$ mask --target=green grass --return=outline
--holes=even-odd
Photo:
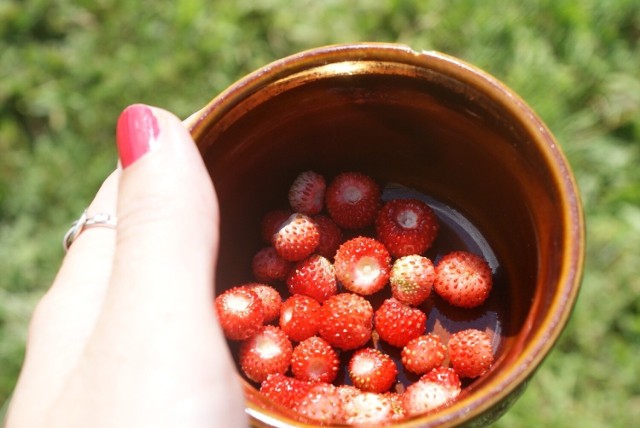
[[[235,80],[271,61],[303,49],[339,42],[384,41],[405,43],[416,49],[432,49],[455,55],[488,71],[518,92],[544,119],[561,144],[576,174],[587,216],[588,249],[583,287],[573,317],[559,342],[516,405],[495,425],[503,427],[628,427],[640,419],[640,299],[639,253],[640,249],[640,3],[635,0],[523,0],[518,2],[450,0],[363,0],[351,1],[219,0],[127,1],[121,0],[0,0],[0,404],[10,395],[23,357],[27,323],[34,304],[51,282],[62,256],[60,240],[69,223],[83,208],[116,161],[113,139],[115,118],[128,103],[140,102],[160,105],[186,117]]]

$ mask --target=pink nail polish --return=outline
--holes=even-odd
[[[136,104],[128,107],[123,111],[118,120],[117,127],[117,144],[121,163],[123,168],[126,168],[149,151],[157,139],[160,131],[157,120],[152,111],[148,106],[141,104]]]

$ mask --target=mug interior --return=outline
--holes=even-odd
[[[429,326],[444,335],[471,323],[492,331],[497,359],[490,373],[467,386],[459,403],[444,411],[441,420],[466,407],[467,419],[492,407],[532,373],[556,339],[573,304],[581,269],[581,213],[571,174],[551,135],[524,103],[489,76],[454,59],[435,53],[416,54],[408,49],[378,45],[335,47],[290,57],[245,78],[207,106],[195,118],[192,130],[214,183],[221,207],[221,244],[216,293],[251,280],[250,258],[265,245],[260,239],[259,224],[263,214],[274,208],[286,207],[288,187],[297,174],[308,169],[319,172],[329,179],[341,171],[358,171],[371,175],[390,192],[422,196],[434,204],[445,227],[440,252],[429,255],[437,260],[442,251],[460,246],[489,254],[496,284],[485,307],[474,312],[459,312],[434,301]],[[244,386],[257,410],[264,404],[247,381]],[[437,413],[422,420],[437,420]]]

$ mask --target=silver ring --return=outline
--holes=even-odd
[[[82,214],[79,219],[74,222],[64,236],[62,244],[66,253],[71,245],[84,230],[95,227],[105,227],[115,229],[117,225],[117,219],[116,217],[106,213],[98,213],[91,217],[88,217],[86,209]]]

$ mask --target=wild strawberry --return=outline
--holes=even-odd
[[[405,418],[405,414],[404,409],[402,405],[402,393],[391,391],[384,394],[390,401],[392,405],[393,410],[392,421],[399,421]]]
[[[294,411],[306,418],[310,419],[323,425],[330,425],[338,422],[344,420],[343,412],[340,399],[340,395],[334,385],[322,382],[318,382],[313,384],[309,390],[294,407]]]
[[[317,215],[312,217],[318,226],[320,237],[319,244],[315,251],[316,253],[321,255],[332,261],[335,254],[343,239],[343,234],[341,229],[331,218],[324,215]]]
[[[284,374],[289,367],[293,348],[291,343],[284,332],[278,327],[270,325],[265,325],[258,332],[243,342],[240,347],[239,354],[239,363],[244,374],[250,379],[258,383],[264,381],[271,374],[279,373]]]
[[[393,264],[389,280],[393,297],[406,304],[415,306],[419,305],[429,297],[435,277],[434,267],[430,259],[419,255],[407,255],[396,260]]]
[[[319,244],[319,233],[318,228],[314,221],[307,215],[299,213],[294,213],[283,223],[274,235],[272,239],[273,245],[280,256],[286,260],[293,261],[299,261],[311,255]]]
[[[279,229],[282,224],[290,217],[292,213],[290,210],[282,209],[275,209],[277,210],[268,211],[263,217],[260,224],[260,232],[262,240],[266,243],[270,245],[272,244],[273,236]]]
[[[291,364],[291,370],[295,378],[306,381],[318,381],[330,383],[336,378],[339,368],[339,360],[336,351],[323,339],[317,336],[313,336],[299,343],[293,350]]]
[[[453,368],[440,366],[431,370],[422,376],[420,380],[432,382],[440,385],[449,390],[452,395],[457,396],[461,391],[461,383],[460,378]]]
[[[303,260],[296,263],[289,273],[286,281],[290,294],[303,294],[312,297],[320,302],[337,293],[338,287],[333,265],[329,260],[322,256],[315,254]]]
[[[423,374],[428,372],[437,367],[441,366],[445,359],[446,355],[447,349],[438,335],[431,333],[429,334],[420,336],[409,341],[404,347],[401,352],[401,360],[404,368],[408,371],[417,374]]]
[[[378,184],[370,177],[361,173],[353,172],[345,172],[335,177],[326,189],[326,207],[332,219],[340,226],[347,229],[360,229],[373,224],[380,204],[380,190]]]
[[[217,317],[225,335],[228,339],[235,340],[243,340],[249,337],[255,333],[262,327],[264,320],[264,312],[263,305],[258,295],[246,287],[238,286],[225,291],[215,298],[215,305]]]
[[[380,338],[390,344],[397,347],[404,347],[411,340],[423,334],[426,328],[426,314],[418,308],[408,306],[400,302],[396,299],[392,297],[384,301],[375,313],[375,328]]]
[[[487,298],[492,288],[492,272],[487,262],[480,256],[464,251],[456,251],[443,256],[435,267],[435,280],[433,286],[436,292],[445,300],[455,306],[469,308],[480,306]]]
[[[473,378],[479,377],[488,371],[493,363],[494,357],[490,338],[485,332],[475,329],[468,329],[452,334],[449,340],[448,346],[450,362],[452,367],[460,377]]]
[[[305,171],[298,175],[293,182],[289,190],[288,197],[291,208],[297,212],[310,215],[319,213],[322,209],[324,205],[324,200],[326,185],[325,180],[323,176],[313,171]]]
[[[450,402],[459,394],[454,392],[448,388],[438,383],[430,381],[426,379],[420,379],[420,380],[408,386],[401,396],[402,404],[406,416],[413,416],[420,415],[441,407]]]
[[[349,396],[346,400],[342,400],[342,405],[345,419],[343,423],[348,425],[361,426],[378,426],[385,425],[391,422],[395,418],[394,404],[390,395],[370,392],[359,392]]]
[[[352,385],[345,384],[341,384],[337,386],[337,391],[340,396],[342,402],[344,402],[363,392],[358,388]]]
[[[320,312],[321,306],[319,302],[309,296],[301,295],[293,295],[287,299],[282,303],[279,323],[280,327],[287,335],[291,340],[299,342],[317,334],[320,323]]]
[[[361,296],[353,293],[339,293],[329,298],[323,302],[320,314],[320,321],[319,334],[331,345],[342,350],[351,350],[359,348],[368,342],[371,337],[373,321],[373,310],[370,302]]]
[[[255,254],[252,260],[252,271],[255,279],[259,282],[263,282],[269,284],[280,281],[284,281],[292,266],[292,262],[287,261],[280,256],[272,246],[264,247]]]
[[[268,377],[260,384],[260,392],[276,403],[290,409],[296,406],[307,393],[313,385],[311,382],[307,382],[284,375],[284,374],[277,373],[266,376]]]
[[[376,392],[380,393],[388,391],[395,382],[397,375],[397,368],[394,362],[389,355],[383,353],[377,349],[373,348],[362,348],[355,352],[352,356],[349,362],[348,369],[349,376],[354,386],[366,392]]]
[[[266,284],[258,283],[250,283],[244,285],[257,294],[263,304],[264,320],[265,323],[270,322],[279,317],[282,300],[280,293],[274,288]]]
[[[413,254],[421,254],[430,248],[438,233],[439,225],[437,218],[432,209],[422,201],[415,199],[394,199],[385,203],[376,217],[376,235],[394,257],[400,257]]]
[[[361,295],[371,295],[380,290],[388,283],[391,266],[391,257],[383,244],[372,238],[360,236],[342,243],[335,255],[334,264],[336,276],[345,289]]]

